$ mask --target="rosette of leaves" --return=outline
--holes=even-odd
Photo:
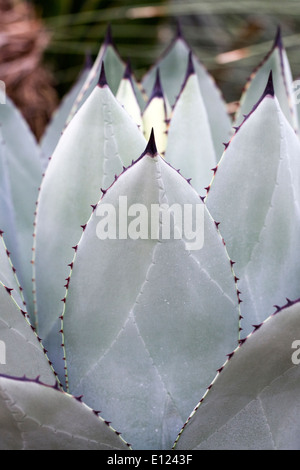
[[[288,63],[279,34],[270,53],[251,78],[241,102],[246,114],[241,123],[237,114],[235,135],[219,92],[180,34],[139,85],[130,68],[118,55],[109,33],[92,67],[80,78],[75,92],[64,102],[62,114],[53,121],[51,158],[47,159],[11,101],[1,107],[0,186],[0,340],[6,347],[0,359],[0,449],[122,449],[297,448],[299,379],[295,348],[300,335],[299,308],[299,232],[299,147]],[[194,251],[185,233],[180,237],[173,236],[176,228],[174,208],[188,206],[203,213],[203,248]],[[160,208],[158,229],[167,219],[175,230],[169,238],[151,232],[151,223],[142,231],[141,220],[155,205]],[[126,225],[115,224],[115,237],[99,237],[99,224],[108,224],[110,214],[119,216],[120,204],[126,198],[128,215]],[[205,183],[200,172],[215,164]],[[230,140],[222,154],[219,149],[226,135]],[[136,237],[128,236],[133,227]]]

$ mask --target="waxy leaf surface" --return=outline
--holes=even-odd
[[[289,304],[270,318],[247,338],[245,342],[232,355],[216,378],[210,389],[184,428],[175,447],[177,451],[188,450],[299,450],[300,392],[299,344],[300,332],[300,303]]]
[[[220,224],[219,228],[225,240],[230,257],[235,261],[235,273],[240,280],[238,284],[242,301],[241,307],[243,335],[250,333],[253,324],[260,323],[271,314],[274,305],[282,305],[287,297],[294,299],[300,295],[299,281],[300,271],[300,213],[299,209],[300,191],[300,146],[298,138],[284,116],[276,98],[267,94],[257,107],[244,122],[231,141],[220,162],[206,199],[207,204],[213,216]]]
[[[73,397],[53,387],[44,385],[39,380],[35,381],[24,379],[11,378],[0,374],[0,450],[7,450],[128,450],[128,446],[113,429],[100,418],[95,415],[91,409]]]
[[[65,347],[68,386],[71,394],[83,394],[88,405],[102,411],[134,449],[170,449],[182,424],[199,400],[199,396],[214,377],[217,366],[228,349],[235,347],[238,340],[239,318],[238,298],[230,261],[216,226],[195,190],[158,155],[146,154],[121,175],[101,200],[90,219],[77,248],[66,298],[63,320],[63,340]],[[204,229],[204,243],[189,249],[186,230],[177,240],[172,234],[155,237],[155,212],[150,216],[153,206],[162,210],[160,222],[174,203],[181,211],[186,205],[203,215],[197,223],[198,230]],[[106,219],[100,216],[103,210],[113,215],[114,208],[121,217],[121,226],[116,222],[117,232],[114,238],[114,217]],[[102,232],[103,219],[111,236],[107,239]],[[141,239],[133,228],[141,232]],[[145,227],[149,215],[149,225]]]

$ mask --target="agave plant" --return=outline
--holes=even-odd
[[[300,343],[300,246],[300,180],[297,105],[287,56],[278,30],[273,48],[251,76],[243,92],[238,111],[232,123],[219,89],[179,32],[169,47],[140,83],[115,49],[110,29],[94,63],[85,70],[56,113],[40,144],[36,142],[11,100],[0,106],[1,135],[0,160],[0,364],[0,449],[151,449],[299,449],[299,396],[298,350]],[[185,208],[191,220],[200,213],[201,225],[180,232],[176,211]],[[169,236],[164,236],[165,222],[170,224]],[[153,207],[158,207],[155,231]]]

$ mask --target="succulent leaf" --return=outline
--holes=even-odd
[[[143,133],[143,126],[142,115],[135,91],[135,90],[129,63],[127,66],[123,78],[120,83],[116,96],[117,99],[132,118],[136,123]]]
[[[231,354],[198,406],[191,416],[183,429],[175,446],[176,450],[207,450],[211,449],[228,450],[238,449],[243,450],[299,450],[299,390],[300,378],[299,357],[300,320],[300,301],[294,303],[290,302],[270,317],[258,328]],[[294,341],[298,341],[298,350],[294,346]]]
[[[158,70],[155,84],[152,93],[144,110],[142,118],[143,118],[143,125],[145,138],[148,140],[153,129],[156,137],[156,143],[158,151],[161,155],[165,154],[167,142],[167,127],[170,110],[170,107],[164,94],[160,81],[159,70]]]
[[[21,288],[18,280],[16,274],[15,270],[10,259],[10,254],[8,251],[4,241],[0,230],[0,282],[5,286],[12,290],[11,295],[19,307],[21,309],[26,310],[25,303]]]
[[[129,166],[133,157],[137,158],[145,146],[145,139],[137,126],[113,95],[107,84],[96,87],[88,99],[74,117],[66,129],[49,164],[42,182],[38,201],[36,222],[35,269],[38,331],[59,373],[63,372],[59,317],[62,311],[61,300],[64,296],[66,279],[69,272],[68,264],[73,254],[73,247],[77,244],[82,232],[82,227],[89,219],[92,204],[96,204],[101,196],[100,187],[105,189],[111,185],[116,175],[123,171],[123,166]],[[59,355],[59,364],[52,355],[56,350]],[[104,68],[100,79],[105,80]]]
[[[150,97],[155,84],[158,69],[159,69],[162,86],[167,96],[170,105],[173,106],[180,91],[185,78],[190,49],[183,37],[178,33],[168,48],[158,60],[157,62],[143,78],[142,85],[149,97]]]
[[[52,155],[63,132],[67,123],[70,114],[75,102],[90,73],[91,65],[88,55],[85,65],[76,82],[71,89],[63,99],[57,110],[56,110],[41,139],[40,143],[43,161],[43,170],[45,170],[48,164],[49,159]]]
[[[300,148],[299,140],[284,116],[268,82],[266,91],[252,113],[248,116],[232,139],[219,164],[206,199],[206,203],[214,218],[221,222],[220,229],[225,240],[230,257],[236,262],[235,271],[239,281],[242,303],[241,308],[243,333],[248,334],[251,330],[251,325],[260,323],[270,314],[273,306],[282,304],[286,297],[297,298],[300,293],[299,284],[300,266],[298,253],[300,253],[299,238],[300,222],[299,205],[300,172],[299,168]]]
[[[173,41],[157,62],[144,77],[142,81],[142,86],[150,97],[156,78],[157,69],[159,68],[162,86],[165,91],[167,99],[171,106],[174,106],[185,79],[191,50],[189,46],[183,37],[181,31],[178,31]],[[206,110],[210,126],[217,159],[221,157],[223,149],[222,142],[227,142],[231,135],[231,120],[227,112],[225,102],[214,80],[196,56],[192,52],[193,63],[198,80],[200,91]]]
[[[217,159],[213,143],[207,114],[200,90],[198,80],[195,73],[191,55],[184,84],[181,92],[175,104],[170,120],[167,147],[165,155],[167,161],[175,168],[180,168],[182,175],[186,178],[192,178],[192,184],[196,191],[202,196],[206,195],[205,187],[208,186],[212,178],[212,169],[217,165]]]
[[[118,52],[109,25],[104,42],[93,64],[89,63],[53,117],[39,144],[13,102],[5,96],[5,83],[0,86],[0,148],[0,449],[131,450],[151,449],[300,449],[299,440],[300,288],[300,160],[298,79],[294,83],[279,27],[273,47],[248,80],[243,92],[233,127],[219,88],[183,37],[180,27],[170,46],[139,83]]]
[[[126,63],[121,57],[113,40],[110,26],[107,31],[106,37],[103,46],[102,45],[103,55],[102,61],[105,67],[107,79],[108,84],[115,97],[119,89],[120,84],[126,73],[126,68],[128,73],[130,73],[132,85],[135,93],[136,98],[142,110],[145,105],[145,100],[140,86],[133,75],[132,71],[129,71]],[[101,70],[102,63],[101,63],[97,70]]]
[[[1,197],[4,196],[6,209],[13,210],[13,214],[1,213],[1,228],[4,232],[4,238],[14,265],[17,270],[19,279],[24,291],[28,311],[34,323],[33,311],[32,274],[31,260],[32,256],[32,240],[35,206],[42,176],[41,157],[39,146],[25,121],[11,100],[7,97],[6,104],[0,106],[0,121],[4,146],[4,156],[0,157],[1,161],[0,165],[5,167],[4,172],[5,187],[1,190]],[[12,237],[8,236],[15,229],[16,230]],[[4,193],[5,189],[9,191],[8,195]]]
[[[47,386],[39,380],[31,380],[4,376],[0,374],[0,450],[120,450],[128,450],[128,446],[125,442],[108,424],[89,408],[74,397],[59,390],[55,387]]]
[[[135,449],[147,449],[170,448],[182,424],[198,401],[201,394],[214,376],[217,365],[225,357],[226,351],[237,344],[239,325],[239,306],[231,264],[217,227],[195,190],[157,154],[152,135],[145,154],[130,168],[123,173],[106,193],[93,212],[79,243],[71,267],[72,271],[65,299],[63,319],[63,341],[65,348],[68,387],[72,394],[84,395],[87,404],[102,411],[122,433]],[[144,207],[150,215],[153,206],[191,205],[194,209],[201,206],[204,216],[204,247],[197,250],[187,250],[186,239],[150,238],[150,230],[137,240],[123,233],[115,239],[99,239],[97,234],[100,213],[108,207],[118,207],[120,196],[126,197],[128,208]],[[132,219],[124,229],[129,232]]]
[[[193,64],[198,80],[203,100],[207,113],[210,126],[211,135],[213,140],[216,156],[218,162],[222,155],[224,147],[223,146],[223,142],[227,142],[231,137],[232,121],[227,111],[226,104],[221,92],[214,79],[213,78],[199,60],[195,54],[193,54]]]
[[[98,84],[101,72],[102,66],[104,64],[106,70],[107,82],[114,95],[117,93],[126,69],[126,65],[120,56],[115,46],[112,38],[111,27],[108,27],[105,40],[101,46],[90,72],[77,97],[67,120],[67,124],[70,122],[78,110],[84,103]],[[144,106],[145,102],[141,88],[132,75],[132,81],[138,102],[141,108]]]
[[[259,99],[263,92],[271,69],[273,73],[273,80],[275,93],[281,108],[286,118],[294,129],[297,131],[299,126],[293,87],[293,81],[288,58],[282,42],[280,28],[278,28],[275,40],[272,48],[261,63],[253,72],[248,80],[241,97],[239,107],[235,117],[235,126],[239,126],[243,120],[243,116],[249,114]]]
[[[17,233],[15,215],[12,196],[11,191],[11,185],[5,145],[3,138],[2,132],[0,126],[0,229],[3,233],[5,230],[5,238],[10,241],[10,247],[14,247],[14,257],[19,258],[18,253],[18,248]]]
[[[35,377],[39,375],[45,383],[53,385],[56,381],[54,373],[45,354],[45,351],[31,325],[29,322],[27,314],[17,305],[9,289],[0,282],[0,303],[1,307],[0,316],[0,335],[1,345],[5,347],[4,360],[0,360],[0,374],[23,376],[24,374]]]

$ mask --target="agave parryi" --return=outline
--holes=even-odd
[[[139,84],[116,50],[109,31],[93,66],[88,67],[55,116],[39,146],[11,101],[0,106],[1,138],[0,155],[0,449],[39,448],[116,449],[297,448],[299,386],[297,349],[300,336],[299,285],[300,179],[297,111],[288,61],[279,30],[273,47],[246,85],[235,120],[235,134],[219,89],[178,32],[172,44]],[[182,209],[201,215],[199,240],[195,228],[180,232]],[[151,224],[154,207],[157,211],[156,231]],[[202,240],[196,250],[190,242]],[[165,236],[166,222],[171,231]]]

